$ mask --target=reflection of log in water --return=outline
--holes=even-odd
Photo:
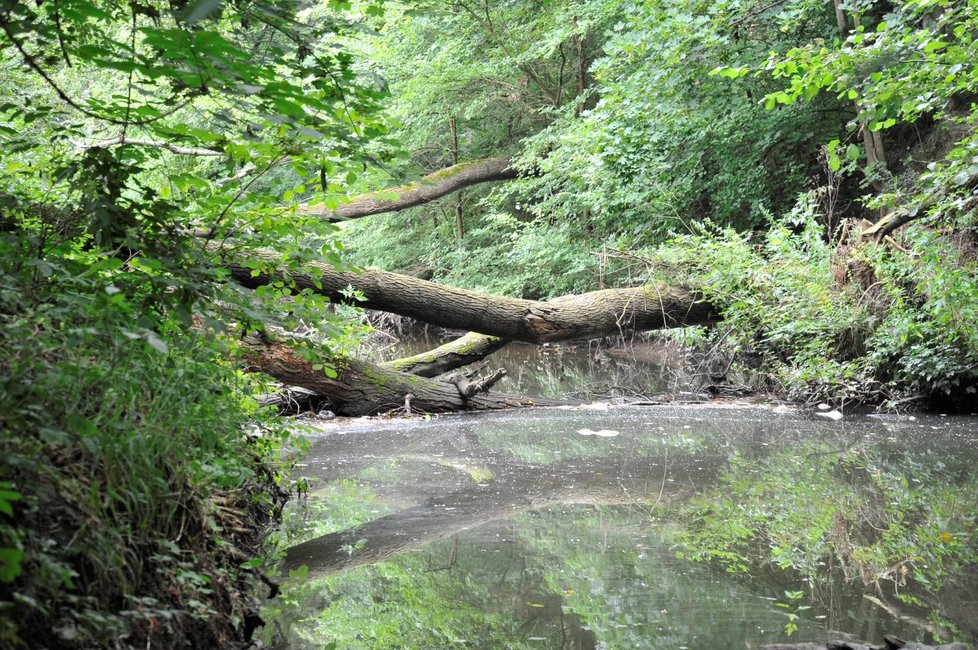
[[[649,504],[668,503],[689,494],[695,488],[713,480],[720,466],[720,459],[663,456],[626,461],[616,458],[583,461],[578,459],[542,466],[512,466],[494,467],[496,480],[429,499],[424,503],[349,529],[328,534],[288,549],[283,568],[288,571],[304,565],[309,568],[309,577],[322,577],[360,565],[378,562],[498,519],[508,518],[521,513],[560,504]]]

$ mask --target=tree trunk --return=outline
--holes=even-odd
[[[345,300],[342,292],[350,285],[367,298],[360,306],[411,317],[439,326],[534,343],[602,337],[634,331],[679,327],[716,322],[719,318],[715,308],[700,296],[683,288],[658,283],[634,288],[602,290],[543,301],[516,299],[460,289],[376,269],[365,269],[360,273],[338,271],[329,265],[314,263],[307,264],[316,276],[284,271],[254,275],[253,270],[231,249],[218,249],[222,254],[233,279],[246,287],[255,288],[278,280],[325,295],[336,301]],[[281,258],[273,251],[259,250],[248,253],[264,262],[275,265]]]
[[[886,160],[884,144],[880,133],[869,129],[869,124],[864,124],[861,129],[861,135],[867,155],[866,169],[870,170],[877,165],[886,165]],[[840,0],[834,0],[833,4],[840,38],[844,43],[850,34],[848,21]],[[855,106],[857,113],[861,113],[863,109],[861,102],[856,99]]]
[[[519,173],[510,166],[511,160],[507,157],[497,157],[458,164],[426,176],[419,181],[402,186],[362,195],[354,198],[348,203],[332,210],[321,204],[303,204],[298,210],[303,214],[317,216],[328,221],[339,221],[364,217],[371,215],[399,211],[428,203],[468,186],[487,182],[516,179]]]
[[[380,364],[385,369],[408,373],[424,377],[432,377],[479,361],[508,344],[507,339],[470,332],[462,337],[426,352]]]
[[[333,411],[339,415],[354,416],[373,415],[406,407],[414,410],[431,413],[476,410],[491,410],[564,404],[558,400],[531,398],[499,393],[464,396],[460,385],[449,381],[438,381],[383,368],[379,366],[350,358],[332,358],[327,361],[334,368],[336,377],[330,377],[322,370],[315,369],[310,361],[298,354],[295,349],[283,343],[249,337],[241,342],[246,362],[254,369],[268,374],[284,384],[304,388],[329,399]]]
[[[460,191],[455,198],[455,206],[454,211],[456,231],[456,238],[459,243],[463,240],[464,233],[462,192]],[[450,128],[453,147],[452,152],[453,166],[457,166],[460,161],[460,156],[459,143],[456,118],[452,117],[450,120]]]
[[[368,415],[402,408],[430,412],[501,409],[545,404],[543,400],[503,394],[465,396],[461,385],[427,378],[478,360],[512,340],[540,342],[609,336],[633,330],[657,329],[715,322],[718,318],[713,307],[686,289],[659,284],[627,289],[609,289],[543,301],[522,300],[463,290],[371,268],[359,273],[338,271],[330,265],[311,263],[315,276],[285,271],[254,273],[233,249],[210,246],[224,258],[233,280],[252,289],[278,280],[320,293],[334,300],[344,300],[343,291],[351,286],[367,298],[362,306],[413,317],[439,326],[476,332],[427,353],[392,362],[383,367],[351,359],[333,359],[338,377],[331,379],[282,343],[249,344],[248,358],[254,367],[287,385],[303,387],[329,399],[337,415]],[[274,266],[281,258],[275,252],[260,250],[249,254]]]

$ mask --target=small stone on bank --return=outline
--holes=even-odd
[[[614,437],[620,435],[619,431],[609,430],[601,430],[595,431],[585,428],[584,428],[577,431],[578,434],[588,436],[593,435],[601,437]]]
[[[840,420],[843,418],[843,414],[837,410],[832,410],[827,412],[820,412],[815,414],[815,415],[833,420]]]

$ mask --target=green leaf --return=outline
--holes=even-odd
[[[23,550],[14,548],[0,548],[0,582],[12,582],[22,571],[21,565],[24,555]]]
[[[223,0],[195,0],[187,5],[178,15],[179,20],[189,25],[193,25],[203,20],[220,11],[224,3]]]
[[[145,340],[153,349],[163,354],[167,354],[169,350],[168,345],[152,331],[147,331],[144,336]]]

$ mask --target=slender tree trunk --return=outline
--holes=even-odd
[[[833,2],[837,25],[841,40],[844,41],[848,38],[850,32],[846,15],[840,0],[835,0]]]
[[[575,115],[580,116],[584,109],[584,94],[586,87],[586,79],[587,63],[584,51],[582,36],[575,31],[573,38],[578,61],[578,94],[576,100]],[[575,15],[573,22],[576,31],[578,28],[578,19]]]
[[[867,123],[861,126],[861,135],[867,155],[867,169],[871,169],[877,165],[886,165],[886,159],[883,141],[880,133],[869,129]],[[834,7],[840,38],[843,42],[849,37],[850,30],[845,12],[841,4],[841,0],[834,0]],[[857,100],[854,105],[858,113],[862,112],[862,104]]]
[[[869,130],[868,126],[864,126],[862,131],[864,144],[867,152],[867,168],[871,168],[876,165],[881,165],[886,166],[886,158],[884,146],[881,133],[877,131],[873,131]]]
[[[510,166],[511,160],[507,156],[460,163],[428,175],[416,182],[355,197],[350,202],[335,209],[330,209],[321,204],[302,204],[298,210],[303,214],[317,216],[328,221],[340,221],[402,210],[422,205],[443,197],[468,186],[487,182],[516,179],[520,174]]]
[[[460,190],[455,197],[455,204],[454,211],[456,230],[456,236],[457,242],[461,243],[464,233],[462,207],[462,197],[463,193]],[[456,119],[453,116],[450,120],[450,126],[452,141],[453,166],[459,165],[459,144]]]

